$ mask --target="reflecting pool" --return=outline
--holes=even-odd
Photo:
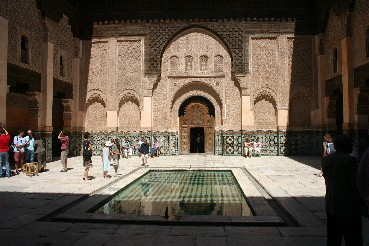
[[[100,214],[123,214],[152,215],[161,216],[170,220],[179,220],[185,216],[192,215],[231,216],[253,216],[252,212],[246,200],[245,196],[242,192],[236,179],[231,171],[219,171],[197,170],[190,171],[174,170],[156,170],[148,172],[118,192],[108,201],[94,212]]]

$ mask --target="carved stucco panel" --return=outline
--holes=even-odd
[[[104,105],[99,101],[96,101],[89,104],[86,111],[86,118],[85,125],[86,131],[102,131],[106,129],[106,122],[107,118],[106,113],[106,109]]]
[[[312,43],[312,39],[309,37],[301,37],[297,38],[288,38],[288,78],[290,82],[290,88],[283,94],[281,96],[288,99],[295,95],[309,95],[309,100],[305,102],[304,110],[296,111],[296,113],[309,115],[313,107],[312,103],[314,98],[313,87],[314,78],[313,72],[312,49],[313,51]],[[301,116],[297,116],[295,117],[304,118]],[[287,101],[287,107],[289,102]]]
[[[342,15],[338,16],[331,10],[329,16],[328,23],[326,29],[324,33],[324,49],[326,61],[326,65],[327,79],[329,79],[341,73],[341,64],[342,60],[341,57],[342,52],[341,51],[341,40],[345,37],[346,31],[346,16]],[[337,72],[333,74],[333,62],[332,64],[333,50],[336,47],[338,51],[338,63]]]
[[[87,95],[92,91],[100,91],[102,95],[106,95],[108,90],[107,89],[109,85],[108,82],[108,70],[107,66],[108,58],[108,42],[93,42],[91,50],[91,54],[89,68],[89,73],[87,88]],[[107,98],[103,97],[104,102],[107,103]],[[87,99],[88,101],[88,96]]]
[[[353,57],[354,61],[354,67],[359,66],[369,61],[369,60],[365,55],[365,45],[366,33],[369,28],[369,1],[365,0],[355,0],[355,9],[353,14],[353,18],[352,22],[353,26],[353,32],[354,53]]]
[[[131,130],[135,130],[139,129],[141,123],[140,118],[140,110],[139,105],[138,105],[136,100],[132,99],[129,99],[123,103],[119,110],[119,130],[124,131]]]
[[[262,90],[264,88],[278,88],[277,75],[278,70],[277,49],[277,42],[276,38],[270,37],[272,38],[251,38],[251,65],[252,87],[252,94],[254,99],[258,96],[257,92]]]
[[[17,1],[8,1],[7,11],[8,11],[9,28],[8,59],[9,62],[17,65],[37,72],[41,72],[42,60],[42,42],[43,32],[41,22],[41,16],[35,1],[21,0]],[[21,39],[22,35],[27,36],[29,43],[29,64],[20,63],[21,53]]]
[[[256,101],[254,108],[255,108],[254,112],[255,122],[255,128],[259,130],[276,130],[277,128],[277,123],[276,110],[273,104],[270,100],[262,99],[258,101]]]
[[[3,0],[1,1],[0,2],[0,15],[7,17],[9,15],[8,10],[8,0]]]
[[[46,26],[48,30],[48,41],[54,44],[54,77],[60,80],[66,81],[71,83],[73,75],[72,73],[72,69],[74,53],[74,43],[70,25],[68,23],[68,18],[64,15],[59,22],[55,22],[47,18],[45,20]],[[64,76],[61,75],[60,70],[60,56],[62,56],[64,61]]]
[[[117,69],[117,86],[113,88],[115,88],[117,92],[117,95],[123,94],[127,90],[132,90],[140,94],[144,88],[142,83],[143,67],[143,49],[141,40],[119,40],[117,44],[118,46]],[[142,96],[137,98],[142,105]]]

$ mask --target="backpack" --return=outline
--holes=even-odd
[[[333,143],[327,143],[327,154],[329,155],[334,153],[335,151],[335,149]]]

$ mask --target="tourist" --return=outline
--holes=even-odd
[[[136,150],[139,157],[141,157],[141,154],[140,149],[143,142],[143,137],[140,137],[139,140],[136,145]]]
[[[148,158],[149,150],[150,146],[147,141],[147,139],[144,139],[144,142],[141,144],[140,151],[142,155],[142,162],[143,162],[141,166],[148,166],[148,160],[147,162]]]
[[[253,143],[251,141],[249,137],[246,137],[244,144],[244,156],[246,157],[250,157],[251,159],[252,155],[253,147]]]
[[[1,125],[0,128],[0,168],[1,170],[0,177],[6,176],[10,178],[11,175],[9,163],[9,153],[8,155],[10,140],[10,136],[5,127]],[[3,164],[5,168],[5,174],[3,171]]]
[[[132,153],[132,149],[130,145],[130,141],[129,143],[128,138],[125,138],[125,139],[122,145],[124,153],[125,158],[128,159],[126,158],[131,158]]]
[[[83,167],[85,168],[84,173],[83,180],[87,180],[88,178],[88,174],[89,170],[92,166],[92,162],[91,157],[92,159],[92,147],[91,143],[89,139],[90,138],[90,134],[89,132],[85,132],[84,135],[84,139],[82,143],[83,149]]]
[[[58,138],[61,142],[61,157],[60,157],[63,168],[61,171],[62,172],[67,172],[67,158],[69,150],[69,137],[67,132],[65,132],[61,131],[58,136]]]
[[[366,206],[366,211],[365,215],[368,216],[369,204],[369,145],[363,155],[359,164],[358,171],[357,179],[358,185],[358,190],[361,197],[364,201]]]
[[[108,174],[108,173],[110,169],[110,165],[111,155],[112,154],[110,150],[110,147],[114,144],[110,142],[112,141],[107,141],[102,151],[102,155],[103,169],[103,179],[112,177]]]
[[[117,172],[119,165],[119,161],[121,154],[119,147],[117,143],[117,139],[116,138],[112,138],[111,141],[113,145],[111,146],[111,150],[113,162],[112,162],[115,173],[115,176],[119,175],[117,173]]]
[[[336,150],[334,153],[323,157],[322,165],[323,177],[325,178],[326,190],[325,198],[327,219],[327,245],[341,245],[342,238],[344,237],[346,245],[353,245],[358,246],[363,245],[362,236],[362,201],[359,195],[357,184],[357,175],[358,167],[356,158],[350,156],[352,149],[352,144],[348,136],[340,135],[335,137],[333,142]]]
[[[326,133],[323,138],[323,156],[326,156],[334,153],[335,149],[334,148],[334,144],[332,142],[332,138],[330,134]]]
[[[255,156],[260,156],[261,154],[261,144],[259,136],[258,138],[257,136],[256,140],[253,145],[253,148]]]
[[[24,150],[25,142],[23,137],[23,133],[24,134],[22,130],[18,130],[18,135],[14,137],[13,143],[14,157],[15,169],[15,173],[17,174],[21,173],[19,171],[23,170],[24,160]]]
[[[25,158],[26,162],[30,162],[28,163],[34,162],[35,148],[35,140],[32,134],[32,131],[30,130],[27,131],[27,136],[23,139],[25,139]]]

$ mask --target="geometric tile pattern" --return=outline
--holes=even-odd
[[[174,210],[176,215],[227,215],[252,216],[251,211],[239,186],[231,171],[199,171],[151,171],[147,173],[116,194],[113,199],[97,210],[97,213],[114,214],[128,214],[165,215],[165,210],[169,205],[170,213]]]

